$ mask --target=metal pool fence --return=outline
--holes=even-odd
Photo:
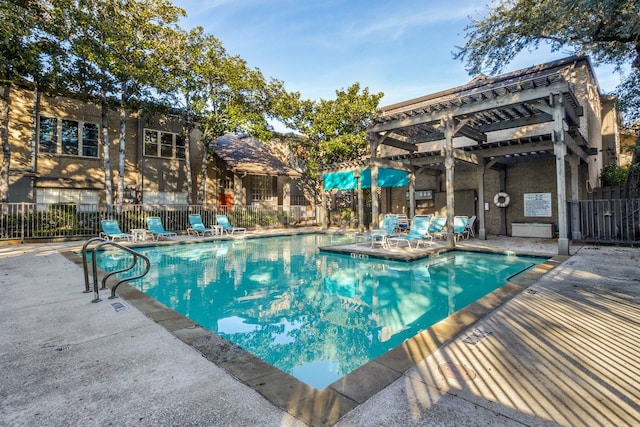
[[[101,231],[100,221],[104,219],[116,219],[123,231],[139,228],[146,228],[146,217],[159,216],[167,230],[183,233],[189,228],[188,214],[200,214],[205,224],[215,224],[215,214],[226,214],[234,226],[256,229],[282,228],[320,224],[320,208],[311,206],[237,207],[228,206],[216,207],[208,207],[193,205],[124,205],[120,207],[103,205],[66,203],[59,204],[13,203],[1,203],[0,208],[0,240],[18,240],[22,242],[29,240],[46,239],[79,239],[98,235]]]

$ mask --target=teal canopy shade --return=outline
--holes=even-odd
[[[346,171],[342,172],[333,172],[324,174],[324,190],[338,189],[339,190],[350,190],[357,189],[357,182],[354,171]],[[400,170],[382,168],[378,168],[378,174],[377,185],[380,187],[401,187],[408,186],[408,172]],[[360,171],[361,179],[361,188],[371,188],[371,169],[364,169]]]
[[[346,171],[344,172],[336,172],[328,173],[324,174],[324,191],[333,189],[344,190],[357,189],[357,181],[355,177],[354,171]]]

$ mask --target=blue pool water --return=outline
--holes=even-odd
[[[509,278],[543,261],[539,258],[454,251],[443,255],[412,262],[387,261],[373,258],[365,259],[318,251],[318,247],[330,244],[330,235],[315,234],[294,236],[207,242],[139,248],[151,260],[152,266],[148,275],[130,284],[162,303],[311,386],[321,389],[446,317],[506,283]],[[127,263],[128,255],[109,251],[98,255],[99,267],[110,272]]]

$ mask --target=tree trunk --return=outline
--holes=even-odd
[[[203,205],[206,200],[206,186],[208,166],[208,162],[210,157],[213,153],[215,149],[214,142],[212,141],[205,144],[205,147],[202,164],[199,174],[199,178],[200,180],[199,184],[198,199],[198,204]]]
[[[111,212],[113,204],[113,193],[110,159],[110,149],[108,128],[109,124],[108,119],[108,110],[109,110],[105,87],[101,86],[101,118],[104,165],[104,185],[106,196],[106,202],[108,211]]]
[[[185,122],[183,127],[183,131],[185,140],[185,170],[187,185],[187,204],[190,205],[193,203],[193,182],[191,172],[190,150],[191,144],[191,132],[193,128],[190,104],[190,96],[187,94],[185,98],[185,108],[186,112],[185,117]]]
[[[121,91],[120,110],[119,114],[120,120],[119,149],[118,153],[119,155],[119,167],[118,171],[119,173],[117,189],[117,200],[118,212],[122,211],[124,191],[125,160],[125,152],[126,144],[125,144],[127,112],[126,111],[126,99],[127,83],[123,82],[121,86]]]
[[[11,154],[10,149],[8,128],[9,126],[9,120],[11,100],[10,97],[12,84],[8,83],[3,90],[0,108],[0,136],[2,147],[2,158],[0,166],[0,203],[8,202],[10,162]]]

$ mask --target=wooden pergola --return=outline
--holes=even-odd
[[[465,86],[388,107],[367,131],[371,147],[371,157],[367,161],[374,178],[379,167],[389,167],[409,171],[410,216],[414,216],[415,173],[426,169],[445,172],[448,234],[447,245],[451,248],[456,247],[452,227],[455,214],[454,197],[455,164],[465,163],[475,166],[478,178],[478,208],[479,239],[486,239],[484,204],[485,172],[489,169],[504,170],[506,165],[526,159],[555,157],[557,192],[557,220],[559,231],[558,254],[569,254],[565,160],[570,165],[571,197],[577,201],[579,186],[579,165],[596,152],[587,146],[587,142],[580,129],[580,121],[583,111],[569,83],[555,67],[533,73],[529,72],[514,73],[493,79],[477,79]],[[526,127],[540,130],[522,137],[500,140],[487,136],[494,132]],[[379,208],[378,198],[372,197],[372,226],[377,227]],[[383,158],[378,156],[378,148],[383,145],[395,147],[397,153]],[[431,150],[421,151],[420,144],[430,142]],[[376,179],[372,178],[371,193],[377,192]],[[547,123],[547,126],[533,126]]]

